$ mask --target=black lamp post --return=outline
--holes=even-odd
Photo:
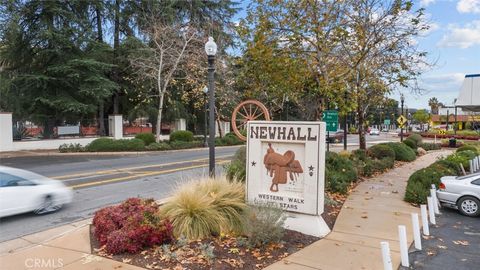
[[[401,105],[401,114],[403,117],[404,110],[403,112],[404,104],[404,98],[405,100],[403,93],[400,95]],[[401,142],[403,142],[403,125],[401,125],[401,130],[400,134],[401,138]]]
[[[214,117],[215,109],[215,101],[214,78],[215,66],[214,66],[216,51],[217,53],[217,46],[212,37],[208,37],[208,41],[205,45],[205,50],[208,57],[208,74],[209,106],[209,166],[209,177],[215,177],[215,120],[215,115]]]
[[[207,139],[207,135],[208,123],[207,125],[208,117],[207,113],[208,109],[208,105],[207,99],[208,91],[208,87],[205,86],[203,89],[204,97],[204,146],[207,147],[208,145]]]

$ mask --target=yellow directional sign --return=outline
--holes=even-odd
[[[446,131],[442,129],[438,130],[439,134],[443,134],[442,135],[446,134]]]
[[[401,115],[397,118],[397,123],[401,126],[399,127],[403,127],[407,121],[407,118],[405,116]]]

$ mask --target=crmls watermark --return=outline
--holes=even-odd
[[[25,267],[29,269],[42,268],[50,268],[54,269],[65,266],[64,265],[63,260],[62,258],[27,258],[25,261]]]

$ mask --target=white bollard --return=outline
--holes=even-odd
[[[428,222],[427,207],[427,206],[423,204],[419,207],[421,207],[421,214],[422,222],[423,234],[427,236],[429,235],[429,226]]]
[[[383,259],[384,270],[392,270],[393,268],[390,253],[389,243],[387,242],[381,242],[382,259]]]
[[[434,184],[432,184],[432,188],[430,190],[430,194],[433,200],[434,212],[434,213],[438,215],[440,214],[439,207],[439,203],[436,194],[436,189]]]
[[[419,225],[419,221],[418,214],[416,213],[411,213],[412,223],[413,232],[415,248],[418,250],[421,250],[422,248],[421,243],[420,230]]]
[[[475,172],[479,171],[480,169],[480,160],[478,156],[475,158],[475,165],[476,163],[475,168]]]
[[[469,162],[470,170],[470,174],[473,174],[474,172],[473,164],[473,160],[470,160]]]
[[[429,226],[428,222],[427,207],[427,206],[423,204],[419,207],[421,207],[421,214],[422,222],[423,234],[427,236],[429,235]]]
[[[428,198],[427,196],[427,202],[429,215],[430,223],[434,224],[435,225],[436,223],[434,209],[433,202],[433,198],[429,196]]]
[[[408,250],[407,242],[406,227],[403,225],[399,225],[398,228],[399,237],[400,247],[401,261],[401,265],[405,267],[409,267],[409,263]]]

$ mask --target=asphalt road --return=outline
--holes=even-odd
[[[29,156],[6,158],[0,160],[2,165],[25,169],[60,180],[74,189],[74,201],[55,213],[39,216],[32,214],[23,214],[0,219],[0,242],[12,239],[90,217],[100,208],[120,202],[130,197],[138,197],[160,199],[166,198],[175,186],[184,181],[206,175],[208,168],[208,148],[182,151],[149,153],[141,155],[110,155],[106,156],[98,155],[44,156]],[[216,148],[217,171],[221,171],[223,165],[229,161],[238,147]],[[383,134],[379,136],[366,136],[369,144],[399,139],[395,136]],[[348,135],[348,149],[350,150],[358,148],[358,135]],[[343,151],[343,143],[337,143],[330,146],[331,151]]]
[[[452,269],[461,270],[467,270],[480,269],[480,217],[473,218],[461,215],[456,210],[445,208],[441,209],[442,214],[437,219],[437,226],[430,226],[430,237],[427,239],[422,239],[422,251],[415,251],[409,254],[411,267],[408,269],[427,270],[448,270]],[[402,267],[399,269],[407,269]]]

